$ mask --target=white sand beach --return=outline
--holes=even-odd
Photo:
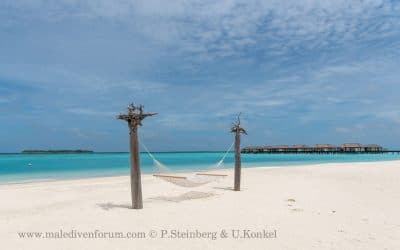
[[[1,249],[146,249],[332,249],[400,249],[400,161],[385,162],[326,164],[309,166],[266,168],[242,168],[242,192],[233,192],[233,170],[215,171],[229,174],[227,179],[198,188],[189,189],[175,186],[149,175],[142,175],[144,210],[130,210],[130,186],[128,176],[33,183],[0,185],[0,229]],[[23,238],[20,233],[29,232],[48,233],[49,237],[55,236],[63,230],[65,238]],[[100,238],[108,232],[120,232],[133,238]],[[251,230],[240,231],[243,238],[233,238],[232,230]],[[77,238],[85,232],[90,233],[98,238]],[[247,234],[250,232],[262,232],[258,234]]]

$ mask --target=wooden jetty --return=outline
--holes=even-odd
[[[339,146],[330,144],[318,144],[311,146],[301,144],[297,145],[287,145],[265,146],[250,146],[242,148],[242,153],[272,153],[276,154],[294,153],[307,153],[312,154],[325,153],[329,153],[333,154],[338,153],[394,153],[400,153],[400,150],[388,150],[377,144],[370,144],[350,143],[346,143]]]

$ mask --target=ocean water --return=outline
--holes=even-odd
[[[87,177],[112,176],[125,175],[129,174],[129,153],[92,153],[90,154],[0,154],[0,183],[37,181],[46,180],[69,179]],[[341,162],[363,162],[396,160],[400,160],[400,154],[384,153],[386,154],[242,154],[242,167],[271,166],[295,166],[307,164],[311,164]],[[184,171],[205,170],[214,167],[224,154],[223,152],[179,152],[175,153],[154,153],[155,158],[172,170],[176,172]],[[143,173],[152,173],[155,169],[152,159],[147,153],[141,153],[141,168]],[[233,153],[229,153],[225,159],[223,168],[233,168],[234,158]]]

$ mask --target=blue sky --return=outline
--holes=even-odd
[[[144,104],[147,111],[158,112],[157,116],[145,120],[140,132],[142,139],[151,150],[221,150],[228,147],[233,137],[229,132],[229,128],[237,113],[243,111],[243,123],[249,134],[243,140],[243,145],[264,144],[332,143],[337,144],[346,142],[379,143],[386,147],[400,149],[400,2],[375,0],[363,1],[323,1],[319,0],[273,1],[204,0],[198,1],[61,0],[57,1],[33,0],[1,0],[0,6],[0,152],[15,152],[25,149],[85,148],[100,151],[127,151],[128,130],[126,124],[115,119],[115,115],[124,110],[131,101]]]

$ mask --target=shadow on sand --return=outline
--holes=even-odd
[[[234,191],[233,187],[213,187],[213,189],[225,190],[230,191]]]
[[[191,191],[177,196],[159,196],[151,198],[149,199],[155,200],[171,202],[180,202],[188,200],[201,199],[209,198],[210,197],[215,196],[215,194],[214,193],[202,192],[195,191]]]
[[[132,206],[127,204],[115,204],[111,202],[107,202],[109,203],[100,203],[96,205],[98,206],[104,210],[108,210],[107,211],[115,208],[119,208],[130,209],[132,208]]]
[[[205,192],[192,191],[176,196],[160,196],[149,198],[148,200],[157,201],[176,202],[174,203],[185,201],[187,200],[202,199],[208,198],[216,195],[217,194]],[[132,208],[132,206],[127,204],[115,204],[111,202],[106,202],[108,203],[98,203],[97,206],[98,206],[104,210],[108,211],[109,210],[117,208],[130,209]]]

